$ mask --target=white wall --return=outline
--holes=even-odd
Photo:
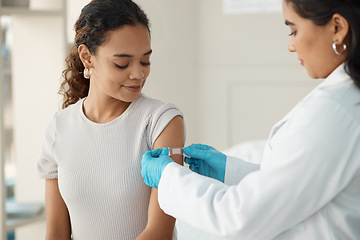
[[[63,30],[63,20],[59,17],[55,16],[51,17],[47,16],[14,16],[12,19],[12,25],[14,45],[13,52],[13,89],[14,111],[14,136],[15,156],[17,167],[17,175],[15,191],[16,200],[20,202],[44,201],[44,181],[39,179],[37,173],[36,163],[40,150],[44,126],[58,109],[60,98],[57,93],[65,57],[64,51]],[[17,240],[28,239],[44,239],[44,224],[39,223],[19,229],[16,233]]]
[[[198,41],[198,1],[190,0],[136,0],[148,15],[151,22],[152,40],[153,53],[151,59],[152,64],[151,68],[151,72],[144,90],[145,94],[155,98],[174,103],[183,111],[187,131],[186,136],[188,144],[198,140],[198,132],[197,99],[198,87],[197,83],[198,77],[197,57]]]
[[[223,149],[242,141],[262,138],[266,138],[272,125],[278,120],[319,81],[309,80],[305,71],[300,65],[295,54],[287,52],[287,45],[289,29],[284,25],[284,21],[281,13],[230,15],[225,15],[222,10],[222,0],[200,0],[199,11],[199,42],[198,57],[199,61],[198,96],[198,114],[200,123],[199,128],[200,141],[213,145],[219,149]]]

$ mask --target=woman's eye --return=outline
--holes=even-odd
[[[292,31],[289,35],[290,36],[295,36],[296,35],[296,31]]]
[[[148,66],[152,64],[149,62],[141,62],[141,65],[146,66]]]
[[[123,69],[127,68],[129,64],[125,65],[121,65],[115,64],[116,67],[122,69]]]

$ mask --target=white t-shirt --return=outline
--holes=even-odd
[[[132,103],[122,115],[110,122],[101,124],[90,121],[83,113],[83,99],[57,113],[46,127],[42,149],[38,162],[38,171],[41,178],[52,179],[57,178],[60,192],[67,206],[70,215],[73,240],[120,240],[134,240],[143,230],[146,226],[150,193],[150,188],[145,184],[141,174],[141,158],[146,151],[151,150],[155,141],[170,121],[176,116],[182,114],[175,105],[148,98],[142,94],[136,101]]]

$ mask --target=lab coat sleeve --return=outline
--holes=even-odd
[[[225,177],[225,184],[230,185],[235,185],[239,183],[245,176],[251,172],[259,170],[260,166],[260,165],[247,162],[235,157],[231,156],[227,156],[226,164]]]
[[[159,183],[158,194],[159,203],[164,212],[192,226],[217,235],[231,237],[239,239],[271,239],[285,231],[292,228],[319,211],[336,197],[349,183],[354,176],[359,173],[359,160],[360,129],[359,122],[340,105],[327,99],[317,99],[309,102],[310,106],[301,109],[276,137],[270,140],[271,148],[265,156],[260,170],[249,173],[235,186],[229,186],[218,181],[198,175],[185,168],[172,163],[165,168]]]

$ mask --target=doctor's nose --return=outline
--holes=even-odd
[[[294,45],[292,40],[290,39],[288,43],[288,51],[291,52],[296,52],[296,49]]]

